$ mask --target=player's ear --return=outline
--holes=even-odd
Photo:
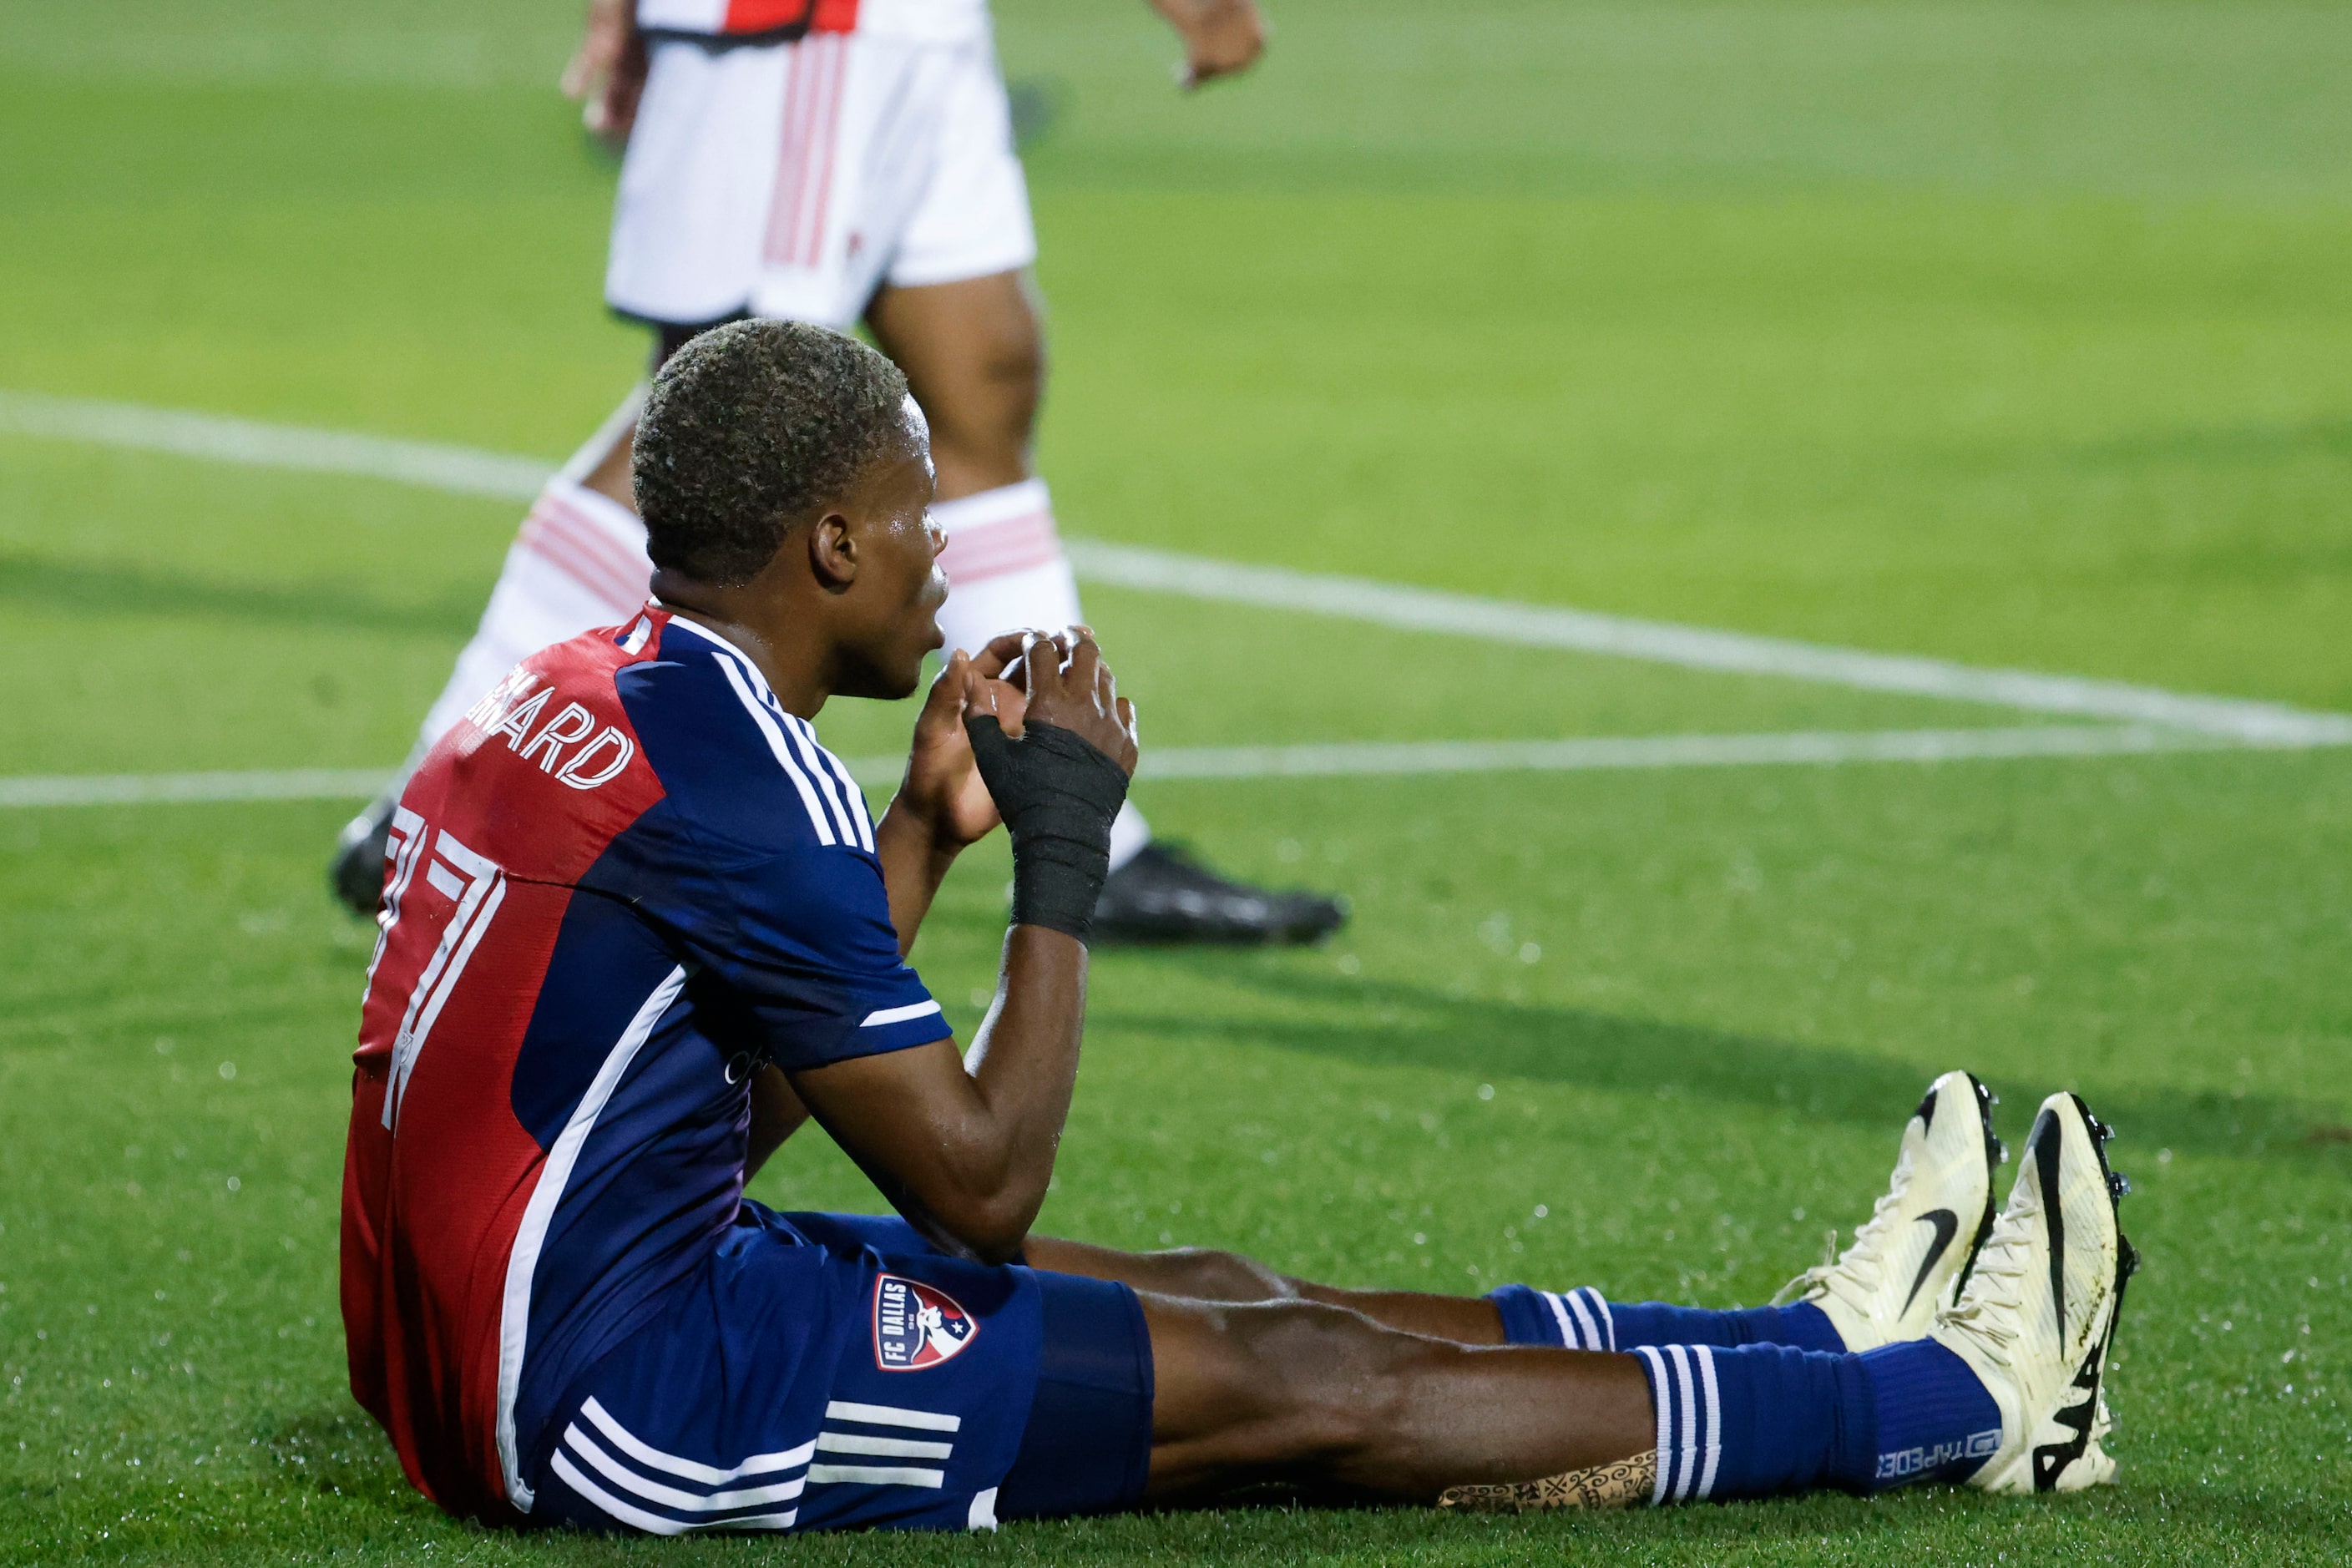
[[[812,569],[820,584],[831,590],[845,589],[856,577],[858,560],[855,533],[849,519],[838,511],[826,511],[807,529],[807,546]]]

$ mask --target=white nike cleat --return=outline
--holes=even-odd
[[[1936,1079],[1904,1131],[1889,1189],[1875,1203],[1872,1215],[1836,1262],[1810,1268],[1775,1296],[1776,1305],[1801,1300],[1820,1307],[1853,1353],[1926,1336],[1940,1309],[1951,1304],[1994,1223],[1992,1169],[2007,1157],[1991,1128],[1991,1093],[1970,1074],[1955,1070]]]
[[[1930,1336],[1965,1360],[1993,1397],[2001,1414],[2000,1443],[1968,1484],[2003,1494],[2075,1490],[2113,1481],[2116,1468],[2100,1442],[2109,1428],[2101,1387],[2127,1279],[2137,1266],[2137,1255],[2117,1228],[2117,1202],[2129,1184],[2107,1167],[2103,1146],[2111,1134],[2072,1093],[2046,1100],[2033,1126],[2015,1186],[1957,1303],[1938,1318]]]

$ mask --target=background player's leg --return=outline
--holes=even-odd
[[[521,658],[593,626],[625,618],[643,605],[651,573],[629,483],[629,465],[636,417],[643,405],[643,387],[633,391],[598,430],[548,482],[519,532],[472,639],[461,653],[446,686],[420,725],[417,751],[426,748]]]
[[[1023,275],[1013,271],[923,287],[884,286],[869,306],[868,321],[883,348],[902,367],[930,423],[940,495],[933,515],[950,539],[942,563],[955,589],[940,617],[950,647],[979,647],[999,631],[1027,626],[1058,627],[1081,619],[1075,579],[1058,540],[1045,484],[1029,474],[1028,449],[1043,379],[1042,331]],[[421,728],[412,763],[519,659],[541,647],[632,613],[643,601],[651,571],[628,478],[638,391],[550,483],[511,549],[478,629]],[[1311,893],[1267,890],[1222,878],[1168,846],[1151,846],[1149,826],[1130,799],[1113,827],[1112,871],[1094,923],[1102,940],[1262,942],[1315,941],[1339,926],[1345,913],[1337,901]],[[400,782],[345,827],[329,872],[339,895],[356,911],[373,913],[382,888],[382,846]],[[697,329],[663,327],[656,367]]]
[[[443,732],[517,662],[540,648],[634,614],[648,594],[651,564],[646,555],[644,525],[635,513],[631,469],[635,427],[647,388],[640,384],[549,482],[525,520],[472,638],[461,652],[445,689],[425,715],[409,756],[385,791],[341,832],[329,879],[339,896],[358,913],[373,914],[382,889],[384,834],[407,775]],[[706,325],[658,325],[651,366],[655,371]]]
[[[941,562],[953,591],[940,617],[950,647],[977,649],[1000,632],[1023,626],[1056,627],[1083,619],[1075,578],[1055,529],[1049,492],[1030,468],[1030,450],[1044,378],[1045,350],[1035,301],[1023,272],[1006,271],[951,282],[881,288],[868,305],[866,321],[883,350],[904,370],[929,423],[939,486],[932,515],[949,539]],[[1317,941],[1342,923],[1345,910],[1333,900],[1310,894],[1268,891],[1219,877],[1168,846],[1151,846],[1149,826],[1130,798],[1114,826],[1110,877],[1094,922],[1097,936],[1114,940],[1262,942]]]
[[[631,472],[636,421],[634,416],[614,434],[609,423],[574,459],[576,465],[594,452],[595,442],[605,442],[604,453],[588,464],[578,479],[578,486],[609,500],[635,514],[635,507]],[[643,392],[642,388],[623,405],[625,408],[642,408]],[[667,357],[665,352],[657,355],[657,362]]]
[[[330,867],[331,884],[344,902],[361,913],[373,913],[383,883],[383,834],[407,774],[446,730],[521,659],[541,647],[632,615],[645,601],[651,570],[629,486],[629,461],[643,391],[635,390],[543,489],[511,545],[473,637],[460,653],[444,689],[424,717],[410,755],[384,794],[344,827]]]
[[[868,308],[867,321],[882,348],[904,371],[929,421],[939,484],[931,516],[948,537],[940,562],[953,590],[940,617],[949,647],[976,650],[999,632],[1024,626],[1055,628],[1081,619],[1076,584],[1055,530],[1048,492],[1030,469],[1029,452],[1043,379],[1044,351],[1036,310],[1022,275],[1011,271],[942,284],[881,288]]]
[[[951,502],[1031,479],[1029,451],[1043,384],[1044,350],[1037,312],[1022,273],[1008,271],[969,279],[919,287],[883,286],[868,306],[866,321],[882,350],[903,370],[929,422],[940,502]]]

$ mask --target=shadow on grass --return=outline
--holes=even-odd
[[[476,596],[406,605],[383,602],[335,581],[278,586],[219,583],[175,573],[136,567],[60,561],[23,554],[0,554],[0,603],[96,615],[145,615],[217,619],[259,625],[341,631],[353,629],[442,637],[464,636],[475,626],[481,605]]]
[[[1153,961],[1192,971],[1203,981],[1247,987],[1281,1005],[1269,1015],[1222,1020],[1212,1014],[1156,1014],[1097,1004],[1096,1027],[1158,1037],[1213,1036],[1350,1061],[1564,1084],[1607,1092],[1780,1109],[1808,1119],[1891,1130],[1918,1100],[1929,1074],[1913,1063],[1855,1052],[1598,1012],[1451,996],[1437,988],[1308,974],[1277,963],[1251,964],[1225,957],[1164,953]],[[2136,1087],[2102,1089],[2095,1083],[2080,1086],[2095,1111],[2129,1138],[2118,1150],[2125,1166],[2164,1147],[2203,1153],[2296,1159],[2352,1172],[2352,1150],[2323,1135],[2334,1115],[2302,1102],[2252,1094],[2242,1097]],[[1992,1079],[2011,1131],[2054,1085]]]
[[[2176,463],[2198,466],[2274,465],[2280,461],[2311,458],[2352,460],[2352,420],[2281,420],[2259,424],[2178,428],[2115,439],[2064,444],[2053,449],[2073,465],[2124,468],[2144,473],[2150,464]]]

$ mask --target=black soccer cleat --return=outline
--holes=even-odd
[[[1092,940],[1098,944],[1286,945],[1318,942],[1343,925],[1348,912],[1341,900],[1304,890],[1272,890],[1225,879],[1208,869],[1180,847],[1155,841],[1146,846],[1107,879],[1094,915]]]
[[[377,914],[383,890],[389,829],[397,797],[388,794],[373,802],[341,829],[328,870],[329,883],[336,899],[355,913],[372,919]]]

